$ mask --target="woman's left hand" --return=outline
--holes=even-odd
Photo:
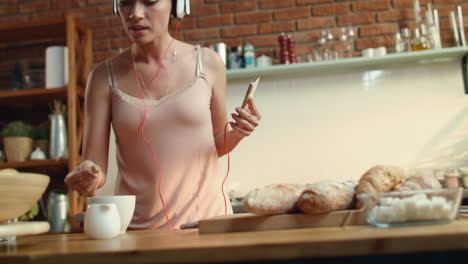
[[[236,133],[242,138],[250,135],[255,129],[259,124],[260,119],[261,121],[261,115],[254,103],[253,98],[247,98],[247,107],[244,108],[238,107],[235,109],[238,114],[232,113],[231,115],[235,122],[230,122],[231,126]]]

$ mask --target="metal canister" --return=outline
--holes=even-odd
[[[225,65],[227,65],[227,47],[225,43],[221,42],[208,46],[212,49],[216,52],[217,52],[220,57]]]
[[[50,192],[49,195],[47,205],[48,219],[50,226],[50,233],[57,233],[70,232],[69,209],[69,204],[68,195],[64,193],[56,192]]]
[[[51,122],[49,150],[51,159],[64,158],[68,157],[68,143],[67,130],[65,120],[63,114],[50,114],[49,118]]]

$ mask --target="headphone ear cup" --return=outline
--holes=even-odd
[[[118,3],[117,1],[119,0],[113,0],[113,13],[117,15],[119,15],[118,7]]]
[[[173,17],[178,18],[177,13],[177,9],[178,1],[176,0],[172,0],[172,7],[171,12],[173,16]]]
[[[190,7],[190,0],[184,0],[185,2],[185,13],[186,15],[190,15],[191,12]]]
[[[184,0],[177,0],[177,17],[178,19],[182,19],[185,15],[186,14],[185,11],[186,11],[185,7],[186,1]]]

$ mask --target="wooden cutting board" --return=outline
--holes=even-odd
[[[199,233],[203,234],[208,233],[242,232],[253,231],[287,229],[301,228],[322,227],[341,226],[364,225],[368,225],[364,211],[360,210],[344,210],[321,214],[287,214],[266,216],[262,216],[249,213],[237,214],[212,218],[198,221],[198,225]]]
[[[38,234],[47,233],[50,228],[50,224],[45,221],[32,221],[30,222],[21,222],[5,224],[0,224],[0,238],[3,238],[13,236],[35,235]]]

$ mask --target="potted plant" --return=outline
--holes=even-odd
[[[42,152],[48,156],[49,144],[50,127],[46,125],[41,125],[33,128],[33,149],[36,149],[38,146]]]
[[[2,134],[3,138],[5,154],[8,162],[25,161],[31,152],[33,143],[32,136],[32,126],[22,121],[12,121],[5,126],[2,130]]]

